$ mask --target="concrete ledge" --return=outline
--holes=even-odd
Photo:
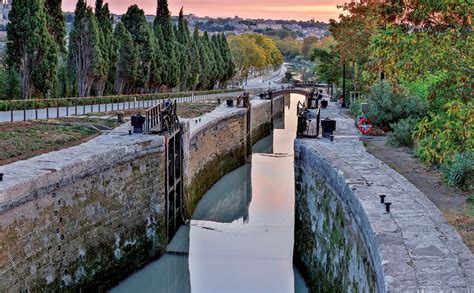
[[[474,260],[472,254],[464,244],[456,231],[449,225],[435,205],[421,192],[405,178],[382,162],[366,152],[353,126],[353,120],[339,113],[336,107],[332,105],[322,112],[322,117],[328,116],[337,121],[337,132],[333,143],[326,139],[300,140],[295,141],[295,152],[302,160],[296,160],[296,169],[315,167],[318,175],[323,177],[328,187],[332,189],[340,202],[348,209],[358,231],[363,237],[366,250],[376,277],[376,291],[403,291],[470,292],[474,287]],[[392,203],[390,214],[385,212],[385,206],[380,203],[379,194],[386,194],[386,201]],[[297,182],[297,185],[305,182]]]

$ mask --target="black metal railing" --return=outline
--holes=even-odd
[[[297,138],[316,138],[319,136],[320,128],[320,112],[321,108],[318,106],[315,110],[314,116],[312,118],[310,115],[310,109],[304,104],[298,101],[297,110]]]
[[[149,134],[152,133],[170,133],[180,128],[179,119],[176,111],[177,109],[177,101],[167,100],[163,102],[150,108],[145,111],[145,133]]]

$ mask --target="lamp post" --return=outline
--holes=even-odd
[[[341,107],[346,107],[346,67],[344,62],[343,67],[343,99]]]

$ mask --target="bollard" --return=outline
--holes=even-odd
[[[1,173],[0,174],[0,182],[3,181],[3,175],[5,174]]]
[[[385,204],[386,212],[389,213],[390,213],[390,210],[391,202],[386,202]]]
[[[129,135],[132,135],[132,130],[127,131],[129,132]]]
[[[380,201],[382,204],[386,201],[385,200],[386,195],[382,194],[378,196],[380,197]]]

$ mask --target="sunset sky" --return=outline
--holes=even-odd
[[[169,0],[170,9],[173,15],[177,15],[181,6],[183,6],[186,14],[191,13],[201,16],[228,16],[232,17],[237,15],[241,17],[248,18],[293,19],[300,20],[309,20],[314,17],[316,20],[327,21],[331,18],[336,19],[340,13],[336,6],[348,0],[244,0]],[[127,7],[136,3],[148,14],[153,14],[156,9],[156,0],[105,0],[109,5],[113,13],[122,14],[126,11]],[[63,0],[63,10],[68,11],[73,11],[77,0]],[[88,0],[90,5],[94,4],[96,0]]]

